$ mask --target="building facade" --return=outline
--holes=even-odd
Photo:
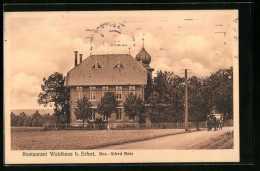
[[[144,100],[144,94],[148,81],[146,81],[152,77],[152,73],[154,69],[149,66],[151,61],[151,57],[143,47],[142,49],[135,58],[128,54],[113,54],[95,55],[91,55],[82,61],[82,54],[79,54],[79,64],[78,61],[78,53],[79,52],[75,51],[75,64],[74,68],[69,71],[66,76],[65,80],[65,84],[70,90],[70,122],[75,123],[82,122],[77,119],[74,113],[75,108],[77,104],[77,100],[85,96],[86,96],[93,105],[93,110],[92,115],[89,119],[89,121],[94,121],[98,118],[102,118],[102,120],[115,123],[139,122],[138,116],[131,118],[125,114],[123,107],[124,102],[126,97],[129,93],[133,93],[140,97]],[[109,119],[103,116],[96,112],[97,106],[106,92],[112,92],[116,94],[117,98],[120,102],[115,113],[113,113]]]

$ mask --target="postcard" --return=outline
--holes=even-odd
[[[4,152],[5,164],[71,164],[114,163],[174,163],[187,162],[191,163],[226,162],[240,162],[239,143],[239,93],[238,42],[239,38],[238,17],[238,10],[145,10],[143,11],[90,11],[4,12],[4,124],[5,133],[4,142]]]

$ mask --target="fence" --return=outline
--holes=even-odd
[[[185,123],[181,122],[176,122],[178,123],[153,123],[149,124],[129,123],[113,123],[99,124],[95,124],[85,123],[83,127],[83,123],[60,124],[54,124],[44,123],[42,127],[38,127],[46,130],[71,130],[75,129],[80,130],[82,129],[87,130],[103,130],[107,129],[116,130],[123,130],[130,129],[128,130],[135,129],[184,129],[185,127]],[[206,128],[207,126],[206,122],[189,122],[189,128],[192,129],[197,128],[197,124],[198,124],[198,128]],[[233,120],[227,120],[224,122],[224,126],[233,126]],[[17,128],[23,128],[21,127],[13,127],[12,125],[12,130],[23,130]],[[30,130],[29,127],[23,127],[27,129],[25,130]],[[33,128],[37,128],[35,127],[30,127]]]
[[[185,124],[182,122],[176,123],[153,123],[149,124],[129,123],[116,123],[96,124],[92,124],[86,123],[85,122],[84,127],[82,123],[60,124],[44,124],[43,128],[46,130],[71,130],[75,129],[82,130],[80,129],[89,130],[102,130],[106,129],[115,130],[127,130],[138,129],[183,129],[185,128]],[[195,122],[189,122],[189,127],[190,129],[197,128],[197,123]],[[199,128],[206,128],[206,123],[204,122],[199,122],[198,125]]]
[[[233,126],[233,119],[229,119],[227,120],[224,121],[224,126]]]

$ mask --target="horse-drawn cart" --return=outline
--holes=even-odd
[[[206,124],[207,122],[207,127],[208,131],[212,130],[213,127],[215,132],[217,130],[222,130],[223,124],[223,115],[221,114],[211,114],[207,116],[207,120]]]

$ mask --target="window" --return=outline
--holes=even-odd
[[[100,65],[96,62],[96,64],[91,68],[94,69],[101,69]]]
[[[117,108],[116,113],[116,120],[122,120],[122,108]]]
[[[97,118],[95,118],[96,108],[92,108],[91,111],[91,115],[89,119],[92,121],[93,121]]]
[[[83,98],[82,93],[83,87],[79,87],[79,99]]]
[[[114,68],[118,68],[119,69],[124,68],[122,64],[121,63],[117,63],[119,64],[116,64]]]
[[[96,100],[96,87],[92,87],[91,85],[90,90],[90,100]]]
[[[129,120],[135,120],[135,116],[129,116]]]
[[[122,86],[116,86],[116,92],[117,100],[122,100]]]
[[[76,100],[83,98],[82,97],[82,87],[76,87]]]
[[[105,94],[106,93],[107,93],[109,89],[109,87],[107,86],[102,86],[102,98]]]
[[[135,86],[129,86],[129,95],[131,93],[135,94]]]
[[[107,121],[107,116],[103,115],[102,116],[102,120]]]
[[[82,119],[77,118],[77,121],[82,121]],[[78,107],[79,106],[74,107],[77,109]]]

